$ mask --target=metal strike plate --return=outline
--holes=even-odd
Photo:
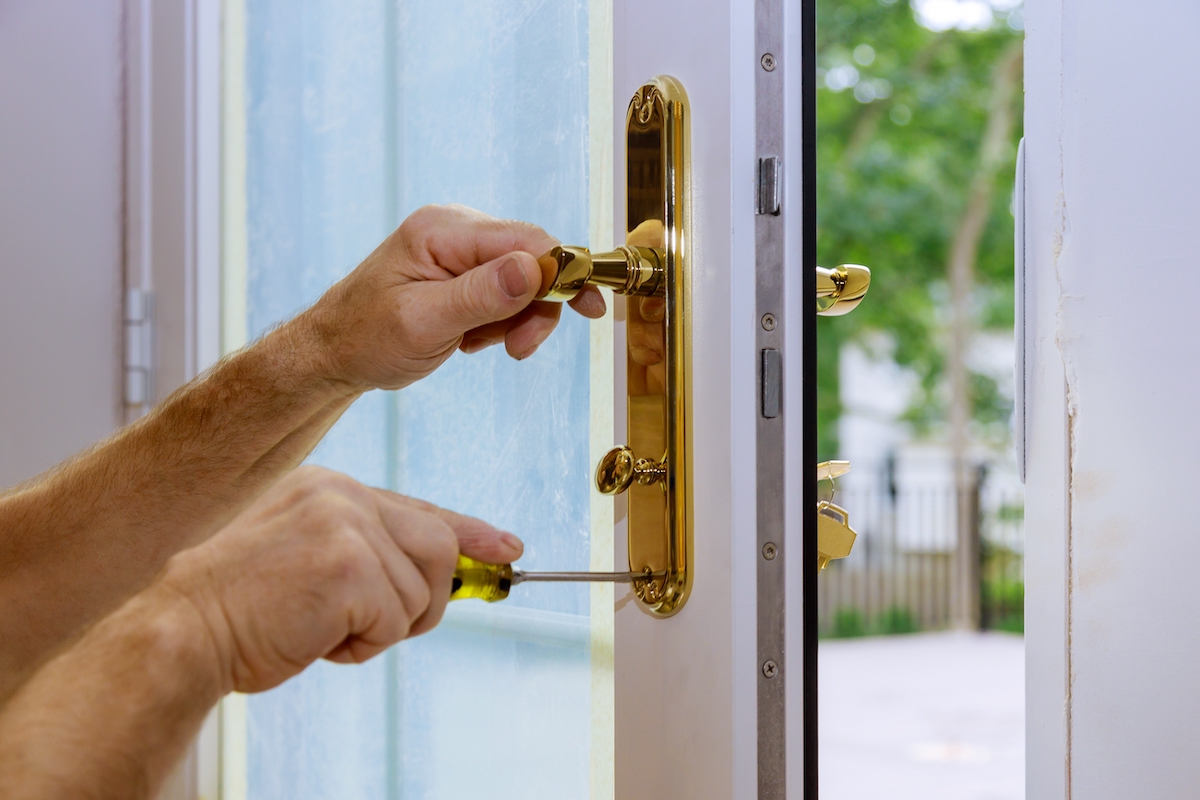
[[[692,504],[690,394],[691,341],[690,324],[690,267],[687,253],[689,185],[689,108],[686,92],[676,79],[662,75],[641,86],[629,103],[626,121],[626,244],[609,253],[593,254],[583,247],[558,246],[538,260],[543,269],[542,298],[568,300],[588,285],[606,286],[629,298],[626,305],[628,445],[611,450],[596,467],[596,486],[603,494],[627,493],[629,570],[651,576],[632,585],[639,604],[652,615],[664,617],[677,613],[687,600],[692,578]]]

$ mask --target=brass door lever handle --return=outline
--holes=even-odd
[[[661,296],[665,295],[665,258],[662,250],[648,247],[621,246],[607,253],[593,254],[586,248],[566,245],[553,248],[538,259],[543,271],[543,283],[538,298],[564,302],[573,299],[586,285],[605,286],[622,295]]]
[[[573,299],[586,285],[606,286],[618,294],[634,296],[663,296],[665,292],[664,252],[657,248],[622,246],[610,252],[593,254],[585,247],[562,245],[552,249],[538,258],[544,277],[538,299],[566,301]],[[831,268],[817,267],[817,311],[822,316],[840,316],[854,310],[866,296],[871,282],[870,268],[860,265],[846,264]]]
[[[855,309],[866,295],[871,282],[871,270],[863,265],[845,264],[830,269],[817,266],[817,314],[824,316],[837,316],[846,314]]]

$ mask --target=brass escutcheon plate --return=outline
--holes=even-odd
[[[690,157],[688,97],[681,84],[673,77],[659,76],[640,87],[629,104],[626,122],[626,157],[627,195],[626,244],[631,247],[652,248],[665,255],[665,286],[660,295],[627,297],[626,306],[628,448],[639,461],[639,467],[666,468],[661,479],[631,482],[627,491],[629,570],[662,576],[633,585],[639,603],[648,613],[665,618],[678,612],[688,599],[692,580],[692,516],[691,406],[690,263],[687,249]]]

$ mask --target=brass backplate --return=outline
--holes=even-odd
[[[628,446],[637,458],[659,461],[666,467],[664,479],[650,483],[634,482],[627,491],[629,570],[656,576],[634,584],[639,604],[651,614],[666,617],[678,612],[687,600],[692,583],[692,521],[690,273],[688,246],[689,180],[689,108],[685,90],[676,79],[662,75],[641,86],[630,102],[626,119],[627,245],[657,249],[665,255],[666,289],[658,296],[626,298]]]

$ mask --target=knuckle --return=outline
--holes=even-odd
[[[302,496],[297,503],[297,510],[307,529],[318,531],[327,531],[338,526],[346,517],[348,510],[343,498],[339,494],[324,487],[313,487]]]
[[[439,519],[434,527],[435,533],[432,539],[432,556],[436,564],[440,566],[451,568],[456,564],[460,549],[457,536],[449,526]]]
[[[320,486],[328,470],[314,465],[302,465],[294,470],[287,478],[292,499],[301,499],[307,496]]]
[[[402,641],[409,636],[413,626],[414,619],[410,617],[407,613],[401,612],[392,614],[388,620],[385,627],[382,632],[383,638],[387,641],[389,645]]]
[[[552,237],[540,226],[522,220],[505,220],[502,224],[515,243],[519,248],[530,247],[535,249],[552,246],[551,242],[558,241]]]
[[[419,581],[412,588],[410,592],[412,608],[408,609],[410,620],[415,620],[429,608],[432,596],[429,584],[425,581]]]
[[[401,233],[409,235],[417,234],[435,225],[445,216],[448,207],[435,204],[427,204],[420,207],[409,215],[400,226]]]
[[[324,570],[327,576],[339,582],[343,581],[357,583],[364,577],[374,556],[370,548],[355,530],[346,526],[340,526],[335,528],[324,537],[321,543],[321,549]]]
[[[307,505],[320,498],[329,484],[332,476],[336,474],[324,468],[311,465],[304,465],[293,471],[289,478],[290,483],[286,499],[289,505]]]
[[[347,561],[360,556],[362,551],[369,548],[362,534],[372,522],[359,506],[336,492],[325,491],[315,495],[299,509],[293,529],[298,541],[302,546],[313,549],[322,555],[317,557],[336,562]]]
[[[307,505],[334,508],[344,505],[346,500],[360,500],[365,488],[355,480],[342,473],[318,467],[305,467],[306,470],[312,470],[304,475],[296,488],[296,500]]]
[[[431,514],[422,514],[419,522],[413,526],[411,536],[408,543],[404,548],[417,557],[422,566],[422,570],[429,580],[435,580],[453,571],[460,553],[458,536],[446,522]]]
[[[311,464],[305,464],[296,468],[292,473],[298,485],[310,489],[323,485],[339,473],[327,468]]]

